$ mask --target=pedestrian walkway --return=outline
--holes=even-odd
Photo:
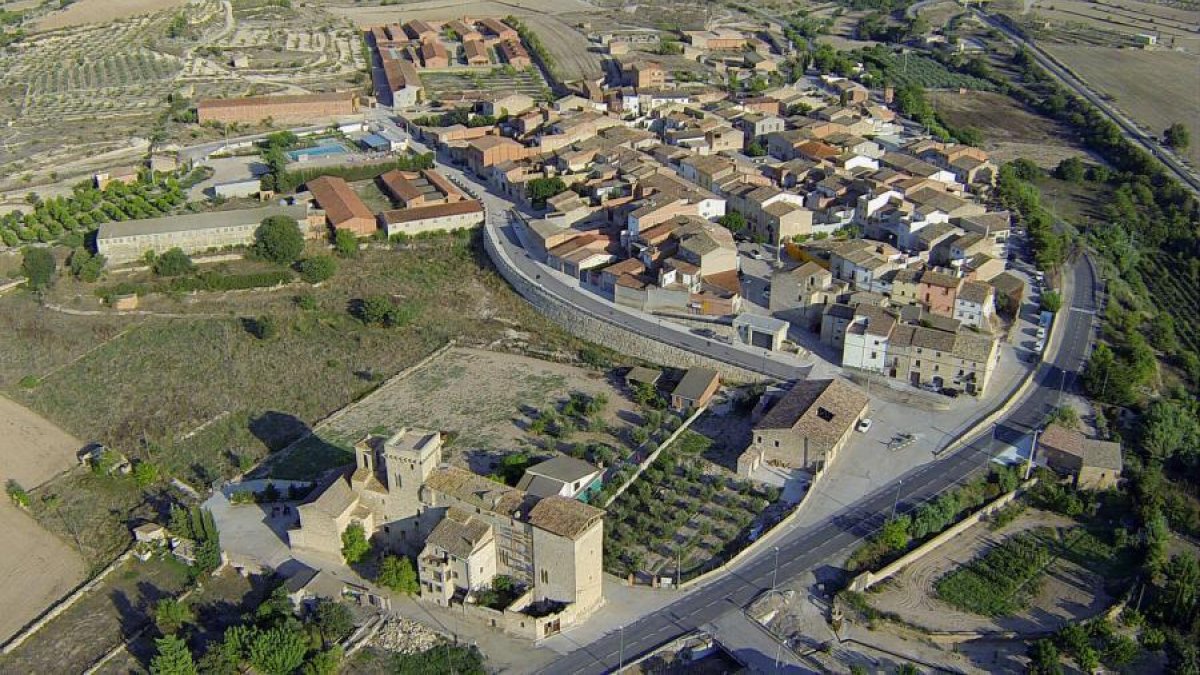
[[[760,625],[756,623],[739,610],[735,610],[726,613],[704,627],[737,661],[753,673],[816,673],[815,669],[805,664],[788,648],[772,636]]]

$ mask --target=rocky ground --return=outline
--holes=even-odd
[[[415,654],[424,652],[436,646],[443,638],[440,634],[414,621],[399,617],[395,617],[387,620],[379,630],[371,639],[370,644],[375,647],[385,650],[405,654]]]

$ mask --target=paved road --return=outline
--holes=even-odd
[[[709,623],[728,611],[739,611],[772,584],[775,559],[779,559],[778,576],[783,580],[824,565],[882,525],[899,494],[899,511],[904,512],[983,469],[989,459],[1040,425],[1049,411],[1057,405],[1060,387],[1072,385],[1072,376],[1085,360],[1096,328],[1094,317],[1099,308],[1099,284],[1092,261],[1086,257],[1069,268],[1073,278],[1070,307],[1058,319],[1066,322],[1054,360],[1039,367],[1036,387],[994,430],[979,435],[963,448],[903,476],[899,488],[879,490],[826,522],[805,530],[788,533],[778,542],[778,557],[773,549],[766,549],[734,570],[661,610],[625,627],[622,636],[615,632],[565,656],[541,671],[547,673],[601,673],[616,670],[623,657],[625,662]]]
[[[734,345],[692,334],[676,323],[620,308],[594,293],[581,289],[577,283],[553,273],[530,257],[520,243],[516,229],[521,226],[508,216],[509,211],[516,208],[513,203],[489,191],[473,177],[445,162],[438,168],[468,190],[485,204],[488,215],[488,236],[495,235],[508,257],[523,274],[549,292],[580,310],[600,319],[616,323],[632,331],[660,342],[779,380],[804,379],[812,368],[779,359],[786,358],[766,350],[744,345]],[[427,147],[414,141],[413,148],[422,151]]]
[[[1066,86],[1098,108],[1120,128],[1126,138],[1154,156],[1161,162],[1187,187],[1200,197],[1200,178],[1170,150],[1162,146],[1154,136],[1144,132],[1127,117],[1092,90],[1069,70],[1063,67],[1047,53],[1034,43],[1026,40],[1014,31],[1004,20],[979,10],[972,10],[979,18],[998,30],[1016,45],[1028,49],[1040,66]]]

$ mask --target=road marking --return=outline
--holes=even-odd
[[[1091,315],[1095,315],[1097,311],[1093,310],[1089,310],[1076,307],[1071,307],[1069,311],[1076,312]]]

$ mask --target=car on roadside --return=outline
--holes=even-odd
[[[923,382],[917,386],[922,390],[935,393],[939,393],[942,388],[937,385],[930,382]]]
[[[763,260],[763,255],[756,249],[751,249],[745,254],[750,258],[754,260]]]
[[[959,390],[955,388],[943,388],[940,393],[950,398],[957,398],[960,394]]]
[[[1039,339],[1035,344],[1034,351],[1039,354],[1043,352],[1045,347],[1045,340]]]
[[[711,329],[707,328],[695,328],[690,331],[695,335],[708,338],[716,338],[717,336],[716,332]]]
[[[873,422],[871,418],[862,418],[857,422],[856,427],[856,431],[861,433],[865,433],[869,431],[871,427]]]

